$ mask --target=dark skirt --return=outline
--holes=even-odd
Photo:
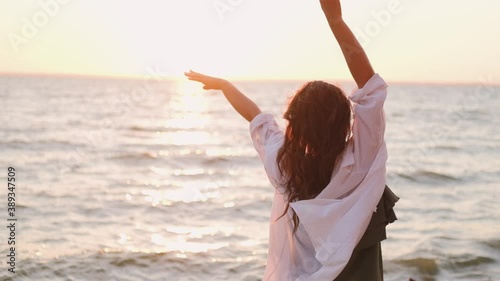
[[[386,239],[386,226],[398,219],[397,218],[393,209],[399,198],[386,185],[383,195],[378,204],[376,212],[372,216],[371,220],[362,238],[354,250],[352,255],[348,263],[344,269],[334,281],[383,281],[383,266],[381,248],[381,241]]]

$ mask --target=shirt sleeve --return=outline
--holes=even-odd
[[[281,177],[276,160],[277,154],[283,143],[284,137],[284,133],[279,127],[273,115],[266,113],[259,113],[250,123],[250,134],[255,148],[264,166],[267,175],[273,185],[278,188]]]
[[[366,165],[370,165],[380,147],[384,143],[385,123],[385,116],[383,108],[387,93],[387,84],[378,74],[374,74],[363,88],[353,91],[349,98],[353,103],[354,118],[353,129],[355,163],[362,166]],[[367,166],[365,169],[370,168]]]

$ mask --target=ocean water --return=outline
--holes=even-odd
[[[16,274],[7,271],[8,228],[0,227],[0,280],[261,280],[266,261],[268,221],[273,192],[251,143],[247,122],[233,111],[220,93],[201,91],[199,85],[190,82],[119,80],[43,77],[0,77],[1,124],[0,135],[0,180],[3,187],[0,192],[0,218],[7,226],[7,167],[16,168]],[[399,220],[388,227],[388,238],[383,244],[385,278],[390,281],[403,280],[500,280],[500,112],[500,88],[482,85],[425,85],[397,84],[390,86],[386,104],[387,126],[386,136],[390,157],[388,163],[388,184],[401,199],[395,207]],[[241,82],[236,84],[265,110],[280,116],[288,99],[302,82]],[[353,85],[345,84],[348,93]]]

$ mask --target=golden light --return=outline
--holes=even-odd
[[[233,234],[235,231],[234,227],[221,226],[205,227],[174,226],[165,227],[169,233],[175,234],[175,236],[168,238],[163,235],[157,233],[151,234],[151,242],[159,246],[163,246],[166,251],[171,251],[180,252],[181,254],[188,253],[199,253],[219,249],[223,247],[227,247],[230,243],[208,243],[187,241],[190,239],[200,239],[206,236],[213,236],[219,233],[221,233],[227,237]]]
[[[163,144],[184,145],[182,146],[197,145],[202,145],[208,143],[210,139],[210,134],[206,129],[210,121],[208,111],[208,102],[206,94],[201,88],[200,84],[190,81],[186,81],[180,80],[176,81],[176,85],[172,91],[175,95],[173,96],[169,110],[169,118],[165,120],[165,126],[169,131],[156,133],[157,142]]]
[[[225,237],[232,235],[235,231],[235,227],[219,226],[206,227],[184,226],[169,226],[165,228],[168,232],[173,233],[179,235],[184,235],[190,238],[201,238],[204,236],[212,236],[218,233],[223,233]]]
[[[199,182],[182,182],[182,188],[170,188],[167,190],[144,190],[141,192],[144,196],[144,200],[154,206],[162,205],[169,206],[175,203],[181,202],[186,203],[200,202],[204,202],[209,199],[220,198],[221,196],[220,192],[216,191],[210,190],[210,184]]]
[[[181,253],[199,253],[206,252],[210,250],[216,250],[225,247],[229,246],[229,243],[212,243],[190,242],[186,241],[183,237],[179,237],[172,241],[167,240],[167,239],[155,237],[157,238],[152,242],[158,245],[166,247],[167,251],[177,251]]]
[[[179,145],[199,145],[206,144],[210,138],[210,133],[203,131],[185,132],[187,131],[175,131],[177,132],[172,132],[158,133],[157,136],[158,142],[164,144]],[[189,122],[193,122],[193,120],[189,120],[181,121],[183,120],[178,120],[179,123],[184,124],[188,126]]]

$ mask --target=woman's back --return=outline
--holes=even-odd
[[[383,116],[383,103],[387,94],[386,90],[387,86],[378,74],[374,74],[365,87],[354,92],[349,97],[354,103],[354,119],[352,135],[338,162],[338,167],[330,176],[330,181],[315,198],[290,202],[287,187],[283,185],[285,181],[278,167],[276,156],[288,136],[281,131],[272,115],[261,113],[250,123],[250,132],[256,149],[264,165],[267,174],[277,191],[275,197],[271,216],[270,241],[281,241],[276,243],[270,244],[266,277],[273,279],[280,280],[284,275],[273,277],[274,274],[288,274],[288,270],[297,271],[293,274],[301,274],[318,278],[338,274],[347,263],[355,247],[361,239],[369,223],[371,216],[384,192],[385,182],[385,165],[387,158],[387,152],[383,137],[385,126],[385,120]],[[294,231],[293,215],[295,212],[300,219],[297,230]],[[288,204],[293,210],[287,209]],[[286,216],[280,217],[286,211]]]
[[[364,270],[361,260],[369,260],[373,253],[380,256],[380,251],[362,255],[363,235],[370,232],[370,221],[377,221],[382,213],[373,214],[378,206],[384,209],[394,204],[398,197],[385,197],[387,149],[384,141],[385,123],[383,105],[387,95],[387,85],[381,77],[375,73],[364,50],[343,19],[339,0],[319,0],[331,30],[341,49],[350,71],[359,89],[348,97],[353,104],[354,122],[350,127],[350,103],[341,90],[332,85],[318,81],[308,83],[295,97],[284,116],[288,121],[287,130],[283,132],[272,115],[262,113],[257,105],[226,80],[193,72],[186,73],[189,79],[204,83],[204,89],[221,89],[229,102],[240,115],[250,122],[250,132],[254,145],[263,164],[267,175],[275,190],[270,218],[268,258],[263,280],[333,280],[341,275],[352,280],[378,280],[379,272],[369,276],[357,275]],[[375,261],[370,264],[376,268],[380,264]]]

